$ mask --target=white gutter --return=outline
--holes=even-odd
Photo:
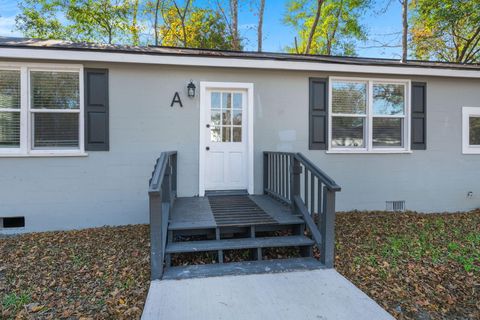
[[[370,73],[381,74],[427,76],[475,78],[480,78],[480,70],[449,69],[424,67],[412,67],[346,64],[341,64],[318,62],[314,61],[310,62],[304,61],[284,61],[269,59],[230,58],[222,57],[185,56],[179,55],[163,55],[132,53],[89,51],[53,49],[45,49],[37,48],[33,49],[23,48],[0,48],[0,58],[17,59],[56,60],[83,62],[111,62],[168,65],[194,66],[238,68],[271,69],[284,70],[339,72]]]

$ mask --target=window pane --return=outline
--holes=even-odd
[[[240,93],[234,93],[233,96],[233,108],[236,109],[241,109],[242,107],[242,94]]]
[[[13,70],[0,70],[0,109],[20,109],[20,72]]]
[[[233,142],[241,142],[242,140],[242,128],[240,127],[233,127]]]
[[[231,142],[231,127],[223,127],[222,130],[222,142]]]
[[[480,117],[470,117],[469,120],[469,129],[470,127],[469,136],[469,144],[472,145],[480,145]]]
[[[333,82],[332,87],[332,109],[333,113],[358,114],[366,114],[367,92],[367,87],[366,83],[358,82]]]
[[[231,123],[231,113],[230,111],[226,111],[222,113],[222,121],[223,125],[230,125]]]
[[[79,113],[33,113],[34,131],[34,148],[42,148],[46,147],[51,148],[79,148]]]
[[[79,109],[79,74],[76,72],[55,72],[33,71],[31,73],[31,83],[32,89],[31,98],[32,108],[43,109]]]
[[[0,112],[0,148],[18,148],[20,145],[20,112]]]
[[[212,92],[211,95],[211,108],[219,109],[221,108],[220,101],[220,93],[218,92]]]
[[[242,111],[235,110],[233,113],[233,124],[236,125],[241,125],[242,123]]]
[[[373,138],[372,142],[374,147],[402,147],[403,125],[403,119],[399,118],[373,118]]]
[[[223,93],[222,96],[222,108],[225,109],[231,109],[232,107],[232,103],[231,98],[232,94],[230,93]]]
[[[364,135],[365,119],[361,117],[332,117],[332,147],[365,147],[364,142]]]
[[[405,86],[401,84],[373,84],[373,109],[375,115],[404,115],[405,97]]]
[[[220,111],[218,111],[212,110],[211,113],[211,121],[213,125],[220,125],[220,115],[221,115]]]
[[[220,142],[221,140],[221,128],[219,127],[215,127],[211,129],[210,134],[210,138],[211,142]]]

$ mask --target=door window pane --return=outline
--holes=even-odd
[[[20,109],[20,72],[15,70],[0,70],[0,109]]]
[[[222,142],[231,142],[231,127],[229,126],[227,127],[223,127],[222,130]]]
[[[214,125],[220,125],[220,121],[221,113],[220,111],[212,110],[211,113],[211,123]]]
[[[469,120],[469,144],[471,145],[480,146],[480,117],[470,117]]]
[[[223,112],[222,113],[222,124],[225,125],[230,125],[231,123],[231,111],[225,111]]]
[[[233,113],[233,125],[242,125],[242,111],[236,110],[234,110]]]
[[[222,109],[231,109],[232,107],[232,94],[230,93],[223,93],[222,96]]]
[[[31,104],[33,109],[79,109],[79,72],[57,72],[31,71]]]
[[[79,148],[79,113],[34,113],[34,148]]]
[[[405,106],[405,86],[401,84],[373,84],[373,110],[375,115],[403,115]]]
[[[219,127],[212,127],[210,131],[210,138],[211,142],[220,142],[221,140],[221,128]]]
[[[333,82],[332,87],[332,109],[333,113],[354,114],[366,114],[367,94],[367,84],[363,82]]]
[[[242,107],[242,94],[240,93],[234,93],[233,96],[233,108],[236,109],[241,109]]]
[[[219,109],[221,108],[220,99],[220,93],[218,92],[212,92],[211,95],[211,108],[214,109]]]
[[[364,142],[364,133],[365,119],[361,117],[332,117],[332,147],[365,147]]]
[[[20,112],[0,112],[0,148],[18,148],[20,145]]]
[[[399,118],[373,118],[373,147],[400,147],[404,144],[402,142],[403,130],[403,119]]]
[[[233,142],[242,142],[242,128],[240,127],[233,127]]]

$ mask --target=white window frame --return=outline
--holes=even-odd
[[[480,146],[470,145],[469,139],[470,129],[470,122],[469,120],[471,116],[480,117],[480,107],[466,107],[466,106],[462,108],[462,150],[463,154],[480,154]]]
[[[329,77],[328,86],[328,148],[327,153],[412,153],[411,148],[411,116],[411,80],[407,79],[368,78],[358,77]],[[363,82],[367,84],[367,96],[366,115],[358,114],[337,114],[333,115],[332,108],[332,84],[337,81],[350,82]],[[405,108],[404,115],[373,115],[373,83],[398,84],[405,85]],[[332,120],[333,116],[358,117],[365,117],[365,122],[364,135],[365,147],[361,148],[357,147],[332,147]],[[404,146],[396,148],[373,147],[373,117],[378,118],[404,118],[403,136]]]
[[[84,78],[83,65],[75,64],[28,63],[8,63],[0,62],[0,70],[15,70],[20,71],[20,91],[21,95],[20,104],[20,148],[0,148],[0,157],[9,157],[62,156],[86,156],[84,142]],[[31,99],[30,94],[31,90],[30,75],[30,71],[65,72],[79,72],[79,109],[71,110],[62,109],[58,110],[40,110],[31,108]],[[32,113],[41,113],[39,112],[56,113],[54,112],[67,113],[79,113],[79,147],[72,149],[33,149],[33,134]]]

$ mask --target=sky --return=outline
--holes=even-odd
[[[357,52],[359,56],[366,57],[391,58],[400,58],[401,50],[399,47],[391,48],[374,48],[380,43],[400,44],[401,18],[401,9],[399,1],[392,1],[387,10],[382,10],[386,6],[382,2],[388,2],[388,0],[379,0],[377,6],[363,17],[361,22],[367,28],[369,35],[369,40],[365,43],[358,43]],[[263,50],[267,52],[278,52],[283,51],[285,47],[292,44],[295,34],[293,29],[282,24],[282,18],[285,13],[285,3],[289,0],[266,0],[264,20],[264,35]],[[17,0],[0,0],[0,36],[20,37],[22,34],[15,30],[15,17],[19,12]],[[251,51],[256,49],[256,29],[257,17],[252,13],[248,4],[242,6],[239,15],[239,26],[240,32],[245,40],[245,50]],[[246,3],[250,3],[250,0],[242,0]],[[209,0],[198,0],[200,2]]]

